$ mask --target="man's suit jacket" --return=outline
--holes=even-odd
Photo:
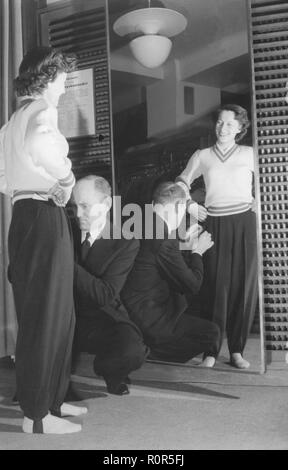
[[[155,344],[168,338],[172,332],[179,318],[187,307],[185,294],[197,294],[201,286],[203,278],[203,268],[202,257],[198,254],[190,254],[188,265],[184,260],[180,250],[178,240],[168,238],[168,232],[166,227],[163,239],[142,240],[140,249],[121,295],[131,318],[141,330],[148,345],[152,343]]]
[[[75,276],[74,287],[76,312],[77,316],[92,318],[100,311],[105,313],[110,316],[117,322],[122,322],[129,323],[138,330],[130,319],[126,310],[120,298],[120,293],[131,269],[139,249],[139,240],[127,240],[123,238],[114,240],[111,235],[110,239],[98,238],[92,245],[84,262],[80,262],[80,238],[78,233],[75,240],[76,248],[76,255],[75,270]]]

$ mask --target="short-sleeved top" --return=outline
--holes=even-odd
[[[254,157],[253,148],[248,146],[242,146],[235,144],[227,153],[223,155],[217,146],[210,147],[203,150],[198,150],[193,154],[184,170],[177,179],[184,182],[189,188],[192,182],[202,174],[204,179],[206,190],[206,195],[205,204],[209,215],[216,216],[235,214],[243,212],[251,208],[253,199],[252,190],[252,186],[254,167]]]
[[[42,97],[38,99],[29,99],[23,102],[21,107],[12,115],[8,123],[1,128],[0,135],[0,191],[14,197],[15,193],[20,194],[30,193],[37,199],[45,199],[45,195],[57,181],[66,186],[73,185],[75,180],[71,168],[71,160],[67,157],[69,149],[68,142],[58,129],[57,118],[57,109],[48,105]]]

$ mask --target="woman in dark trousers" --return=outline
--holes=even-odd
[[[71,167],[71,161],[67,158],[68,144],[64,136],[59,132],[57,122],[57,107],[60,95],[64,93],[67,73],[75,68],[75,57],[50,48],[43,47],[32,50],[23,58],[15,84],[16,94],[22,98],[20,107],[1,130],[0,137],[0,190],[12,197],[13,211],[8,240],[9,256],[9,277],[12,284],[19,327],[16,349],[16,374],[17,394],[24,416],[22,430],[27,433],[66,434],[80,431],[82,426],[61,418],[64,416],[74,416],[87,412],[86,408],[79,408],[63,403],[70,376],[71,352],[74,330],[73,279],[73,250],[70,229],[65,209],[75,182]]]
[[[212,236],[215,245],[204,255],[204,279],[202,293],[204,315],[219,325],[222,337],[226,329],[231,365],[244,370],[251,364],[242,357],[247,338],[255,312],[258,293],[257,276],[256,216],[252,208],[253,201],[252,186],[254,167],[254,156],[252,147],[237,144],[246,133],[249,123],[246,110],[239,106],[234,104],[224,106],[218,110],[215,129],[217,141],[213,147],[195,151],[183,172],[176,180],[187,189],[196,178],[203,174],[206,190],[205,207],[199,206],[191,201],[188,210],[192,214],[198,212],[199,220],[204,220],[208,216],[205,227]],[[209,367],[213,366],[220,350],[213,349],[207,354],[203,365]]]

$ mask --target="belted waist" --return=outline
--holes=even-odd
[[[20,191],[15,191],[13,192],[12,201],[13,205],[17,200],[27,199],[33,199],[43,201],[47,201],[51,199],[52,199],[52,195],[46,191],[32,190],[18,190]]]

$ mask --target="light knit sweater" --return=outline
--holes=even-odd
[[[57,182],[70,193],[75,182],[74,176],[71,170],[71,161],[67,156],[69,148],[65,137],[59,132],[57,122],[57,109],[48,105],[44,99],[30,99],[23,102],[21,107],[14,113],[7,124],[3,126],[0,132],[0,191],[9,195],[13,198],[13,202],[28,197],[47,200],[49,196],[46,194]]]
[[[232,154],[227,152],[227,158],[219,156],[216,147],[212,147],[201,150],[197,150],[191,157],[185,169],[176,180],[184,182],[189,189],[192,182],[201,175],[203,176],[206,188],[206,195],[205,204],[209,215],[215,216],[236,214],[246,211],[251,207],[253,199],[252,192],[252,181],[254,169],[254,156],[252,147],[236,145]]]

